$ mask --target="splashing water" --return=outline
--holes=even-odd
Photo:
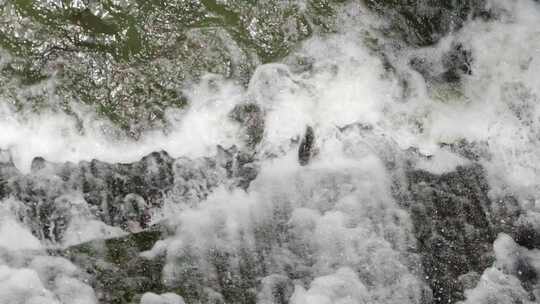
[[[123,136],[112,122],[96,114],[91,106],[73,102],[71,109],[76,115],[48,108],[37,112],[17,111],[6,101],[0,108],[0,303],[375,303],[536,303],[540,298],[540,109],[539,105],[540,35],[536,25],[540,17],[540,4],[530,0],[503,1],[493,0],[483,2],[485,17],[467,16],[454,30],[445,32],[432,44],[421,46],[392,36],[397,29],[365,4],[346,1],[337,6],[334,17],[335,30],[316,33],[298,43],[283,57],[256,65],[246,83],[208,72],[181,89],[188,102],[186,107],[165,109],[166,129],[146,128],[137,138]],[[46,91],[59,85],[54,78],[33,85],[32,90]],[[258,28],[253,20],[249,28],[255,36]]]

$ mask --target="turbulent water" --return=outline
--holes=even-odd
[[[201,303],[381,304],[400,303],[526,304],[540,302],[540,26],[540,3],[532,0],[440,1],[155,1],[58,1],[0,0],[0,304],[62,304],[119,303],[162,304]]]

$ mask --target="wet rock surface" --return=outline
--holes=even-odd
[[[390,0],[366,0],[366,5],[371,9],[377,12],[387,20],[388,19],[392,34],[399,36],[395,38],[402,39],[408,43],[419,46],[424,46],[431,45],[439,41],[440,38],[452,31],[460,28],[468,18],[471,18],[487,14],[484,9],[485,4],[485,0],[445,1],[446,0],[434,1],[430,0],[412,1]]]
[[[420,171],[408,172],[409,188],[411,195],[411,213],[415,228],[415,234],[418,241],[418,250],[422,256],[422,261],[427,280],[433,292],[434,303],[453,303],[462,299],[463,288],[459,281],[459,277],[470,272],[481,272],[491,264],[490,254],[496,235],[488,217],[488,213],[491,203],[487,196],[487,185],[480,167],[459,168],[454,172],[439,176]]]
[[[523,242],[524,235],[532,235],[520,229],[517,221],[521,212],[515,198],[508,196],[493,202],[488,195],[489,189],[484,169],[478,164],[467,167],[457,167],[455,171],[440,175],[436,175],[420,170],[412,170],[407,172],[409,199],[407,203],[415,228],[415,233],[418,243],[418,251],[421,256],[426,280],[429,284],[433,293],[433,303],[453,303],[464,300],[464,290],[472,288],[479,282],[480,274],[494,263],[493,243],[500,232],[512,234]],[[530,276],[534,280],[535,274],[520,279],[524,285],[530,284]]]
[[[254,103],[246,103],[237,106],[231,111],[230,116],[233,120],[239,123],[243,128],[245,135],[245,141],[248,147],[253,148],[259,144],[263,138],[265,122],[264,117],[264,113],[260,106]]]
[[[164,265],[164,257],[158,257],[150,259],[141,256],[142,252],[152,249],[156,242],[163,238],[167,234],[158,225],[149,229],[123,237],[104,240],[98,240],[70,247],[64,250],[49,252],[54,255],[64,257],[79,267],[87,277],[87,283],[94,289],[99,303],[123,304],[128,303],[138,303],[143,294],[150,291],[160,293],[166,289],[162,280],[162,269]]]
[[[298,158],[300,165],[304,166],[307,165],[313,156],[314,153],[315,136],[313,128],[310,126],[308,126],[302,139],[298,150]]]
[[[0,199],[11,197],[22,202],[21,218],[31,219],[32,232],[40,238],[60,243],[73,215],[73,210],[82,208],[85,212],[108,225],[121,228],[129,232],[135,232],[146,228],[152,219],[152,213],[158,211],[172,194],[177,204],[193,205],[202,200],[215,188],[224,183],[232,187],[247,188],[258,173],[253,157],[234,148],[226,149],[218,147],[216,157],[212,158],[189,159],[184,157],[174,159],[164,151],[151,153],[137,162],[125,164],[112,164],[95,160],[89,162],[71,163],[51,163],[39,157],[33,160],[30,174],[23,174],[17,170],[10,158],[8,152],[4,151],[5,161],[0,164],[0,174],[1,178]]]
[[[284,218],[258,226],[254,232],[255,247],[236,250],[220,249],[208,250],[205,256],[187,250],[173,259],[175,267],[183,271],[173,283],[164,280],[164,268],[172,260],[163,253],[143,255],[174,233],[161,224],[149,226],[148,209],[159,208],[171,192],[184,203],[193,205],[206,198],[213,188],[227,180],[231,188],[247,188],[256,175],[252,159],[233,148],[227,149],[218,148],[217,157],[194,160],[183,158],[174,159],[164,152],[155,152],[131,164],[110,164],[98,161],[60,164],[50,163],[40,158],[33,160],[31,173],[24,175],[16,169],[7,152],[3,150],[0,171],[2,178],[2,199],[11,196],[23,202],[26,207],[26,217],[38,219],[31,227],[34,235],[55,242],[61,242],[63,232],[69,224],[69,203],[62,204],[68,192],[79,192],[90,207],[95,216],[111,226],[118,226],[128,232],[126,236],[97,240],[59,250],[49,250],[50,255],[67,258],[84,273],[86,283],[94,289],[99,303],[137,303],[145,292],[161,293],[174,292],[189,302],[214,303],[254,303],[261,301],[271,303],[287,303],[294,289],[291,281],[303,279],[302,267],[281,265],[274,255],[276,251],[297,250],[285,241],[292,236],[286,224],[289,217],[286,210],[282,210]],[[421,265],[419,270],[432,292],[425,297],[425,303],[454,303],[464,300],[464,291],[475,287],[480,280],[481,274],[495,263],[494,243],[499,233],[508,233],[516,241],[516,259],[503,267],[505,273],[516,276],[531,299],[535,299],[534,292],[538,287],[538,273],[526,249],[539,248],[537,237],[539,233],[534,227],[521,224],[518,220],[521,212],[516,200],[509,195],[494,202],[488,195],[489,190],[484,169],[476,164],[438,175],[415,169],[406,170],[406,191],[397,198],[411,215],[416,245],[412,251],[420,256]],[[214,275],[210,277],[198,268],[209,263]]]
[[[188,303],[310,303],[315,297],[323,302],[402,303],[530,304],[540,299],[540,222],[535,167],[538,132],[519,132],[538,129],[536,82],[520,84],[534,73],[515,80],[515,74],[535,69],[536,58],[523,49],[519,64],[505,61],[506,69],[488,73],[483,48],[470,41],[484,35],[493,47],[492,24],[499,16],[507,26],[524,16],[513,17],[512,5],[501,5],[500,12],[485,9],[486,0],[446,1],[366,0],[356,7],[354,1],[156,1],[149,3],[142,1],[0,1],[0,98],[6,101],[6,113],[33,113],[42,110],[62,111],[77,119],[77,132],[85,134],[82,119],[92,111],[107,118],[133,138],[156,126],[167,130],[167,115],[177,110],[181,119],[225,106],[221,118],[211,117],[200,128],[237,124],[223,137],[237,137],[240,148],[218,146],[213,156],[196,158],[174,157],[160,150],[131,163],[110,163],[98,160],[58,164],[37,156],[26,174],[18,170],[9,152],[0,149],[0,207],[7,210],[0,214],[0,234],[10,246],[0,247],[0,265],[5,274],[24,272],[46,283],[34,293],[42,297],[44,288],[64,302],[73,294],[60,289],[77,282],[79,290],[88,291],[88,303],[136,303],[162,300],[158,294],[176,293],[174,299]],[[344,24],[332,23],[341,12],[351,19],[378,17],[383,24],[367,25],[327,46]],[[487,100],[497,108],[495,120],[463,115],[484,110],[481,95],[500,90],[503,101]],[[316,33],[311,53],[345,53],[322,60],[298,45]],[[515,41],[510,36],[531,26],[518,23],[518,29],[509,27],[507,36],[495,37],[498,41]],[[200,113],[189,113],[191,98],[211,92],[200,100]],[[506,170],[523,179],[518,181],[488,175]],[[230,95],[216,97],[214,93],[228,86],[235,87]],[[344,77],[349,65],[368,68]],[[468,92],[485,83],[496,84],[476,94]],[[12,234],[28,241],[21,250],[13,239]],[[259,179],[260,156],[268,172]],[[361,48],[340,41],[362,39]],[[202,77],[208,86],[190,91]],[[471,37],[457,31],[471,25]],[[106,125],[107,136],[122,138]],[[9,283],[0,278],[0,295]],[[418,160],[431,169],[412,167]],[[393,84],[403,87],[394,97]],[[287,64],[258,65],[283,60]],[[391,81],[370,83],[375,77]],[[379,16],[363,15],[366,8]],[[526,19],[536,16],[530,9]],[[517,165],[516,171],[503,167]],[[344,14],[341,5],[350,5]],[[287,58],[298,47],[299,53]]]

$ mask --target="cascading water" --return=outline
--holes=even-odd
[[[164,304],[199,303],[375,303],[490,303],[537,303],[540,299],[540,108],[540,29],[540,4],[533,0],[405,1],[179,1],[148,3],[141,1],[32,1],[0,0],[0,304],[119,303]]]

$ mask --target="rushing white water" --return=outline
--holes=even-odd
[[[346,6],[340,19],[343,25],[339,33],[309,39],[281,63],[260,65],[246,88],[211,74],[186,92],[191,104],[183,111],[167,113],[171,124],[168,132],[147,132],[137,141],[113,138],[106,133],[107,124],[89,115],[82,134],[73,119],[61,113],[44,113],[21,116],[4,107],[0,112],[0,148],[9,150],[18,168],[28,173],[32,158],[39,156],[58,162],[98,159],[110,162],[131,162],[155,150],[165,150],[173,156],[201,157],[214,155],[216,145],[244,147],[241,128],[228,116],[235,105],[247,102],[257,103],[265,112],[265,128],[263,140],[257,148],[261,166],[259,175],[246,191],[220,187],[197,206],[186,208],[170,196],[165,207],[165,219],[176,232],[173,236],[158,243],[146,256],[166,253],[167,263],[162,277],[170,284],[190,279],[179,266],[180,257],[188,254],[201,273],[211,277],[216,275],[207,257],[210,252],[219,251],[240,259],[243,250],[257,251],[261,242],[269,242],[265,268],[280,271],[292,265],[299,275],[288,295],[291,303],[422,303],[427,286],[422,280],[418,256],[410,251],[416,246],[410,216],[394,199],[391,192],[392,174],[386,164],[414,150],[413,166],[438,174],[453,170],[471,161],[441,145],[464,140],[480,144],[486,151],[479,161],[487,170],[492,196],[510,193],[517,198],[528,222],[540,230],[540,79],[537,74],[540,69],[540,4],[529,0],[492,0],[487,3],[501,16],[495,21],[470,20],[461,30],[446,37],[433,47],[417,49],[387,43],[374,29],[380,21],[358,4]],[[0,303],[96,303],[95,294],[69,261],[47,256],[41,244],[7,208],[0,217]],[[540,252],[519,247],[507,235],[501,234],[494,245],[496,261],[493,267],[486,269],[477,286],[466,291],[466,303],[506,303],[510,293],[528,303],[527,295],[516,277],[502,273],[520,255],[529,255],[540,272]],[[472,52],[471,75],[463,75],[461,83],[450,86],[425,78],[408,64],[411,58],[422,57],[432,75],[442,71],[444,56],[457,42]],[[71,236],[65,246],[121,232],[84,218],[70,229]],[[316,153],[308,166],[299,166],[297,159],[298,139],[303,136],[307,126],[314,128]],[[140,303],[184,303],[181,298],[172,294],[158,295],[147,293]],[[260,303],[272,303],[271,286],[279,278],[267,276],[256,299]],[[382,41],[382,50],[375,50],[368,41],[374,37]],[[301,56],[312,63],[308,70],[295,63]],[[395,69],[387,70],[380,52],[384,53]]]

